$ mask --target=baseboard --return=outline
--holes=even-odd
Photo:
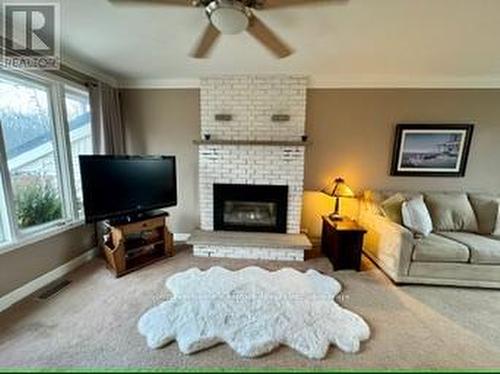
[[[189,238],[192,235],[188,233],[174,233],[174,242],[186,242]]]
[[[95,248],[90,250],[49,272],[39,277],[1,297],[0,298],[0,313],[14,304],[54,281],[62,277],[68,273],[94,258],[97,253],[97,249]],[[174,233],[174,242],[185,242],[189,239],[190,235],[189,233]]]
[[[62,277],[95,257],[97,253],[96,248],[90,250],[64,264],[49,272],[39,277],[1,297],[0,300],[0,313],[14,304],[54,281]]]

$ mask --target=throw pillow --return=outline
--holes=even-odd
[[[396,193],[381,203],[381,207],[385,216],[389,218],[392,221],[401,225],[402,223],[402,218],[401,209],[402,205],[406,200],[404,196],[400,193]]]
[[[413,198],[407,201],[403,202],[402,207],[402,215],[403,225],[415,233],[420,234],[424,236],[428,236],[432,232],[433,228],[431,217],[423,199],[423,196],[418,196],[420,197]]]
[[[429,193],[425,194],[425,202],[430,213],[435,231],[459,231],[478,232],[478,226],[475,214],[470,202],[466,194],[458,192],[456,193],[439,193]]]
[[[492,196],[475,194],[470,194],[469,199],[475,212],[478,223],[478,233],[486,235],[490,235],[494,233],[497,226],[498,219],[500,206],[500,198]]]

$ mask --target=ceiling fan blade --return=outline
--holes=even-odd
[[[265,0],[262,6],[263,9],[268,9],[281,8],[295,6],[303,6],[312,4],[317,3],[336,3],[340,0]],[[342,1],[348,1],[344,0]]]
[[[197,1],[187,0],[108,0],[112,3],[118,4],[120,3],[125,4],[129,3],[140,4],[149,4],[162,5],[185,6],[197,6],[198,2]]]
[[[283,41],[266,25],[258,18],[254,14],[250,20],[250,24],[247,30],[250,34],[279,58],[283,58],[288,56],[292,54],[293,50]]]
[[[213,25],[209,23],[205,29],[202,35],[198,41],[196,46],[191,53],[191,56],[195,58],[203,58],[207,56],[212,48],[214,46],[220,35],[220,32]]]

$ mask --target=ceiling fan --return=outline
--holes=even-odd
[[[221,34],[238,34],[246,31],[258,41],[267,48],[278,58],[283,58],[292,54],[293,50],[282,40],[259,18],[254,14],[253,10],[260,10],[271,9],[323,2],[332,2],[332,0],[109,0],[115,3],[151,3],[178,6],[203,7],[209,22],[190,55],[195,58],[203,58],[207,57],[210,51],[217,41]]]

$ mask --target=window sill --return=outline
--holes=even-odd
[[[77,221],[71,222],[60,226],[56,226],[52,228],[39,232],[35,233],[24,239],[13,242],[9,242],[4,244],[0,244],[0,256],[7,253],[21,248],[50,238],[65,232],[85,225],[84,220],[79,220]]]

